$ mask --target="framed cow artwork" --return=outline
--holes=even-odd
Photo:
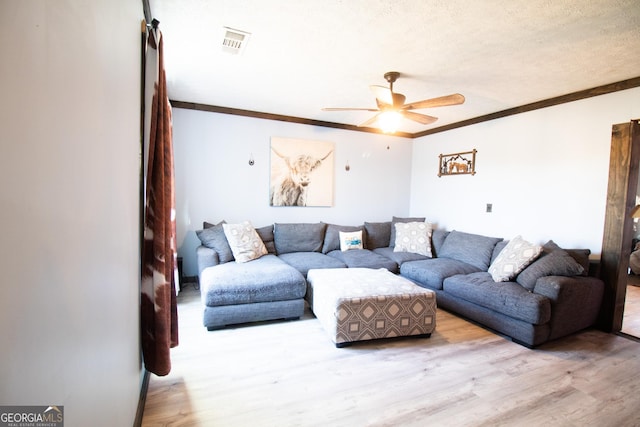
[[[270,206],[301,206],[328,207],[333,205],[334,175],[334,144],[330,142],[277,137],[271,137],[270,168],[270,189],[269,200]]]
[[[475,166],[477,149],[473,149],[472,151],[448,154],[439,154],[439,163],[438,176],[440,177],[444,175],[459,175],[466,174],[475,175]]]

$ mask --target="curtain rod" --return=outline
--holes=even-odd
[[[144,32],[152,28],[156,31],[160,22],[158,20],[154,19],[152,20],[151,24],[147,23],[147,21],[143,19],[141,23],[142,25],[142,32]]]
[[[143,7],[143,11],[145,18],[147,28],[148,27],[152,27],[153,29],[157,29],[160,22],[156,19],[151,16],[153,16],[151,10],[149,3],[149,0],[142,0]],[[149,26],[148,22],[152,22]]]

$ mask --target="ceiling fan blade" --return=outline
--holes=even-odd
[[[404,116],[406,118],[422,124],[430,124],[436,121],[438,117],[435,117],[423,114],[413,112],[404,110],[403,109],[402,113]]]
[[[389,88],[381,86],[375,85],[371,85],[370,88],[377,100],[381,101],[385,104],[393,105],[393,96],[392,92]]]
[[[414,102],[405,105],[403,109],[407,110],[428,108],[461,104],[465,102],[465,97],[459,93],[450,95]]]
[[[367,127],[373,124],[378,118],[379,114],[376,114],[366,121],[358,125],[358,127]]]
[[[322,108],[322,111],[371,111],[376,112],[374,111],[379,111],[378,109],[370,108]]]

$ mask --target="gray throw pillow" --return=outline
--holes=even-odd
[[[366,233],[366,244],[365,248],[372,250],[373,249],[385,247],[389,247],[391,228],[391,221],[385,222],[365,222],[364,225]]]
[[[224,221],[223,221],[218,224],[205,229],[196,231],[196,233],[203,246],[210,248],[216,251],[218,255],[220,263],[225,263],[234,260],[231,248],[226,238],[223,227]]]
[[[276,223],[274,226],[274,241],[277,255],[288,253],[297,252],[321,252],[323,246],[326,224],[324,223]]]
[[[421,222],[425,222],[426,217],[397,217],[393,216],[391,223],[390,238],[387,246],[391,247],[395,247],[396,235],[395,224],[398,223]]]
[[[322,253],[326,254],[334,250],[341,249],[339,232],[352,232],[363,231],[363,226],[346,226],[331,224],[327,224],[324,239],[324,243],[322,249]]]
[[[538,278],[548,276],[574,276],[583,274],[584,268],[566,251],[562,249],[551,240],[543,246],[543,251],[539,258],[522,271],[516,278],[516,282],[532,292],[534,289]]]
[[[483,271],[487,271],[489,267],[494,249],[497,243],[503,239],[468,233],[453,230],[447,236],[438,254],[438,257],[450,258],[467,263],[481,269]]]
[[[565,251],[579,263],[583,267],[584,271],[581,275],[586,276],[589,274],[590,265],[590,261],[589,257],[591,253],[590,249],[565,249]]]

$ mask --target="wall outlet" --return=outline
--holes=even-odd
[[[491,203],[487,203],[486,206],[486,211],[487,213],[491,213],[492,211],[492,205]]]

